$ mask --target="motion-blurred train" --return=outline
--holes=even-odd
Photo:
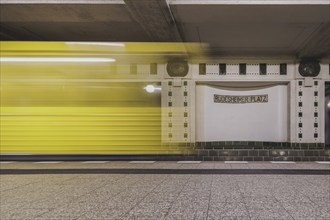
[[[167,61],[175,58],[186,59],[188,54],[200,54],[200,47],[193,44],[159,43],[125,43],[61,42],[1,42],[1,146],[0,155],[136,155],[183,154],[183,148],[174,144],[164,144],[162,137],[161,114],[162,116],[161,97],[162,80]]]

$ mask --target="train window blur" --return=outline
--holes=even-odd
[[[0,42],[1,82],[1,154],[24,154],[89,155],[100,154],[104,155],[167,154],[182,154],[188,150],[182,147],[177,139],[170,140],[166,139],[168,130],[166,126],[162,126],[162,115],[167,115],[167,108],[161,108],[161,94],[168,94],[161,92],[166,63],[170,59],[178,57],[183,58],[199,57],[204,50],[200,43],[133,43],[89,42],[16,42]],[[172,138],[188,138],[176,131]],[[177,113],[172,109],[173,115],[182,115]]]
[[[155,91],[150,93],[145,90],[146,86],[154,85],[160,87],[160,83],[154,82],[150,83],[138,82],[95,82],[86,80],[85,82],[75,81],[68,81],[57,79],[40,80],[22,79],[18,81],[12,80],[8,82],[4,79],[1,96],[3,106],[29,107],[38,106],[56,106],[61,107],[65,106],[98,107],[160,107],[160,92]]]

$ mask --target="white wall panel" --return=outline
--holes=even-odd
[[[284,142],[288,141],[288,109],[287,102],[288,92],[286,85],[280,85],[264,88],[256,88],[243,91],[241,89],[228,89],[206,85],[196,85],[196,137],[197,141],[269,141]],[[214,103],[214,94],[221,95],[261,95],[268,94],[268,103]]]

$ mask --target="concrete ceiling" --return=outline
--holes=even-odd
[[[212,55],[219,57],[237,57],[248,56],[265,57],[306,58],[310,57],[321,58],[330,58],[330,3],[326,1],[267,1],[257,1],[208,0],[204,1],[190,0],[139,0],[69,1],[46,1],[25,0],[19,1],[6,1],[2,0],[0,6],[0,40],[39,41],[108,41],[131,42],[202,42],[210,45]]]

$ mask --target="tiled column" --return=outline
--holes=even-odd
[[[183,77],[170,77],[165,72],[162,82],[162,93],[161,97],[162,101],[162,141],[165,146],[179,146],[178,150],[179,149],[185,149],[187,153],[191,153],[195,142],[195,121],[194,119],[195,115],[194,111],[195,107],[195,83],[190,77],[190,71],[187,76]]]

